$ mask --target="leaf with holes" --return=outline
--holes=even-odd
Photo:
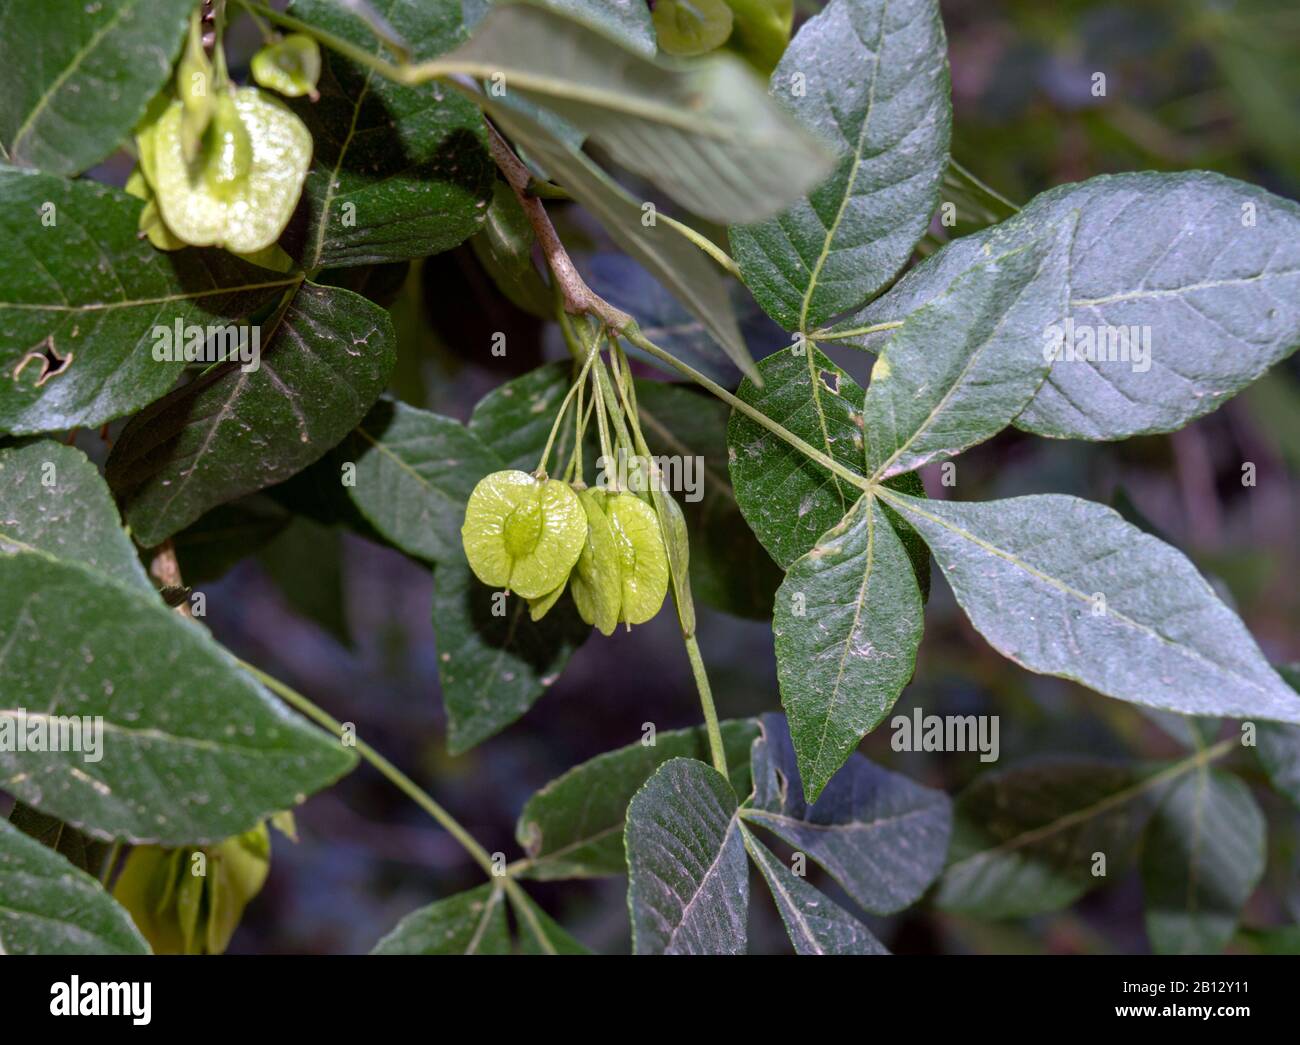
[[[771,95],[835,150],[836,166],[811,192],[769,221],[730,229],[733,250],[746,283],[769,314],[788,330],[810,332],[842,312],[856,308],[897,274],[925,230],[938,201],[939,186],[947,166],[951,119],[945,37],[937,0],[834,0],[801,27],[771,77]]]
[[[123,430],[106,464],[109,482],[122,500],[127,521],[141,544],[154,546],[191,523],[214,506],[282,481],[318,459],[361,421],[386,384],[395,361],[394,334],[388,312],[349,291],[305,283],[263,331],[260,357],[252,364],[227,364],[209,371],[138,414]]]
[[[8,247],[0,258],[0,321],[6,333],[0,359],[0,431],[22,434],[98,425],[141,408],[169,391],[185,367],[181,353],[160,353],[175,330],[247,323],[298,281],[293,277],[253,266],[220,251],[188,249],[167,255],[137,237],[141,201],[118,190],[86,181],[70,182],[57,177],[0,166],[0,233]],[[58,223],[47,227],[43,213]]]

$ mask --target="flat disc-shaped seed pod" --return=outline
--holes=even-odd
[[[622,595],[620,618],[629,624],[639,624],[649,620],[658,612],[666,595],[669,579],[668,559],[657,517],[652,508],[633,494],[621,493],[608,498],[606,508],[619,558]]]
[[[144,201],[145,205],[141,212],[139,223],[139,228],[156,248],[166,251],[173,251],[181,249],[188,245],[173,235],[163,221],[152,189],[141,169],[137,167],[130,175],[124,187],[126,192]]]
[[[603,492],[587,489],[577,494],[587,518],[587,537],[571,576],[570,585],[575,604],[582,619],[607,636],[612,634],[620,618],[622,591],[620,559],[611,524],[604,508],[606,498]]]
[[[319,47],[314,39],[304,34],[291,34],[281,41],[264,48],[254,55],[250,66],[252,74],[258,84],[288,97],[315,96],[321,70],[321,57]]]
[[[733,25],[733,12],[723,0],[659,0],[652,14],[659,46],[664,53],[677,56],[692,56],[701,55],[720,47],[731,34]]]
[[[533,622],[540,621],[555,604],[563,593],[566,586],[563,582],[550,592],[542,596],[528,600],[530,617]]]
[[[556,480],[539,481],[527,472],[512,469],[495,472],[479,481],[469,499],[462,528],[462,540],[469,564],[478,578],[490,586],[506,588],[527,599],[540,598],[562,585],[582,550],[587,531],[586,516],[575,492],[566,484]]]
[[[253,253],[277,241],[298,202],[312,152],[312,137],[303,122],[280,102],[255,88],[245,87],[218,97],[197,158],[191,163],[185,159],[181,124],[184,107],[178,100],[169,107],[152,130],[151,155],[147,163],[142,157],[142,168],[152,184],[165,224],[177,237],[195,246],[215,245],[239,253]]]

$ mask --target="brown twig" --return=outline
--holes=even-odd
[[[501,134],[489,122],[488,130],[491,155],[523,208],[563,297],[565,311],[576,315],[589,314],[595,316],[613,330],[622,331],[634,322],[632,317],[608,303],[590,288],[577,270],[548,216],[541,199],[531,193],[529,188],[535,185],[535,179]]]

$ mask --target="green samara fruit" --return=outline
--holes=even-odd
[[[202,29],[200,13],[197,9],[192,14],[186,46],[177,68],[176,91],[182,105],[180,128],[184,154],[187,160],[194,161],[199,152],[204,135],[215,111],[215,99],[213,91],[213,68],[202,42]]]
[[[659,47],[665,53],[678,56],[694,56],[704,54],[721,46],[732,32],[733,16],[731,8],[722,0],[659,0],[652,15]]]
[[[601,491],[586,488],[578,494],[587,518],[587,536],[581,553],[571,575],[570,587],[576,607],[585,622],[593,625],[605,636],[611,635],[619,622],[622,599],[622,586],[619,553],[610,521],[605,511],[606,495]]]
[[[664,602],[669,581],[668,559],[658,519],[653,509],[632,493],[619,493],[608,498],[605,505],[619,559],[621,591],[620,619],[629,625],[643,623],[654,617]]]
[[[304,34],[291,34],[280,41],[264,48],[255,54],[251,63],[251,70],[254,80],[260,85],[288,97],[310,96],[314,102],[318,97],[317,86],[321,70],[321,55],[316,40]]]
[[[172,102],[149,133],[141,150],[141,167],[154,190],[163,220],[174,235],[194,246],[221,246],[237,253],[252,253],[268,247],[279,238],[298,201],[312,154],[312,136],[299,118],[278,101],[255,88],[247,87],[219,94],[197,158],[192,163],[185,158],[182,130],[183,104]]]
[[[546,595],[528,600],[530,619],[535,622],[541,620],[555,604],[563,594],[566,586],[563,582]]]
[[[734,26],[727,46],[746,59],[765,76],[770,75],[778,63],[789,42],[793,25],[794,5],[793,0],[725,0],[733,14]]]
[[[509,469],[490,474],[479,481],[469,499],[462,528],[462,541],[469,565],[477,577],[486,584],[510,590],[527,599],[539,599],[561,586],[578,558],[586,538],[586,516],[576,493],[566,484],[557,480],[540,480],[521,470]]]

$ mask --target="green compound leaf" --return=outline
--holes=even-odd
[[[234,363],[213,369],[137,414],[122,432],[107,462],[108,481],[123,500],[126,518],[140,544],[152,546],[184,528],[212,507],[283,481],[318,459],[360,422],[385,386],[395,361],[395,335],[387,311],[348,290],[303,283],[284,309],[282,318],[265,325],[256,370]]]
[[[912,675],[924,621],[921,594],[906,550],[875,497],[864,495],[841,522],[824,534],[807,554],[792,564],[774,602],[773,631],[782,704],[787,713],[808,800],[813,803],[862,738],[885,718]]]
[[[503,76],[507,92],[560,116],[607,150],[615,162],[650,179],[690,210],[718,221],[752,221],[766,217],[819,182],[830,166],[820,144],[763,93],[742,61],[724,55],[689,64],[662,64],[623,49],[601,33],[537,7],[523,4],[494,7],[466,43],[444,57],[446,70],[487,80]],[[547,170],[561,177],[539,156]]]
[[[6,822],[0,820],[0,954],[18,955],[25,954],[149,954],[149,949],[126,911],[106,893],[97,880],[75,867],[59,854]]]
[[[735,793],[718,771],[695,759],[677,758],[665,762],[635,795],[628,808],[625,835],[629,879],[628,902],[632,923],[633,951],[637,954],[744,954],[747,940],[748,870]]]
[[[510,954],[511,950],[503,888],[494,883],[488,883],[424,907],[404,917],[395,928],[378,942],[371,954],[434,955]]]
[[[1181,779],[1166,797],[1153,820],[1144,843],[1142,865],[1147,930],[1154,952],[1162,954],[1200,954],[1221,952],[1234,935],[1244,905],[1263,875],[1265,863],[1265,821],[1246,784],[1231,774],[1203,766]]]
[[[557,679],[573,651],[590,635],[590,628],[578,616],[570,600],[563,598],[541,621],[531,621],[526,599],[513,595],[505,599],[504,614],[500,614],[502,594],[482,584],[462,561],[449,561],[437,566],[433,614],[439,652],[439,677],[449,725],[448,750],[454,755],[463,753],[520,718]]]
[[[533,795],[525,805],[516,827],[516,838],[530,859],[525,874],[538,880],[614,876],[626,873],[623,829],[628,803],[659,765],[673,758],[706,759],[709,751],[705,729],[699,728],[657,733],[652,744],[638,742],[601,755],[569,770]],[[731,775],[731,783],[737,794],[748,794],[750,787],[749,751],[759,731],[756,719],[725,721],[720,726]]]
[[[729,468],[737,502],[747,523],[774,560],[785,569],[812,548],[820,536],[841,520],[858,500],[862,490],[833,474],[737,410],[728,425]],[[765,385],[760,389],[745,379],[737,396],[859,475],[864,471],[863,389],[846,373],[812,345],[802,351],[787,348],[762,360],[758,367]],[[923,496],[918,476],[902,475],[887,480],[885,486]],[[928,562],[922,548],[914,551],[918,575],[928,579]]]
[[[797,954],[806,955],[839,954],[847,955],[886,954],[887,950],[866,927],[803,879],[794,874],[742,824],[742,831],[747,849],[767,884]]]
[[[892,291],[840,327],[847,329],[903,318],[940,293],[986,249],[1006,250],[1024,236],[1039,236],[1041,229],[1062,229],[1078,213],[1069,263],[1069,307],[1052,329],[1025,333],[1043,352],[1052,334],[1056,345],[1072,330],[1071,352],[1055,360],[1044,384],[1015,423],[1023,429],[1050,437],[1102,440],[1174,430],[1215,409],[1300,345],[1300,205],[1238,181],[1202,171],[1181,174],[1141,173],[1104,176],[1054,189],[1033,199],[1015,219],[958,240],[908,274]]]
[[[516,914],[521,953],[533,955],[562,955],[591,954],[592,951],[571,935],[524,893],[510,896],[510,903]]]
[[[487,153],[484,124],[476,107],[452,88],[436,83],[415,88],[398,85],[326,48],[317,102],[298,99],[291,105],[312,132],[317,151],[304,188],[304,221],[291,227],[291,252],[307,271],[323,265],[348,266],[421,257],[451,249],[481,229],[492,194],[493,166]],[[459,0],[372,0],[371,7],[414,47],[414,60],[434,59],[462,41],[465,36]],[[367,26],[332,0],[295,0],[288,13],[382,57],[386,54]]]
[[[1067,296],[1065,280],[1072,222],[1053,237],[1046,236],[992,257],[983,257],[926,306],[910,314],[884,348],[874,366],[863,409],[867,442],[867,467],[873,478],[913,471],[928,462],[957,453],[996,434],[1012,422],[1039,388],[1050,366],[1041,349],[1041,334],[1061,313]]]
[[[243,324],[295,284],[299,279],[259,268],[217,251],[186,250],[165,255],[137,236],[142,201],[109,187],[0,166],[0,235],[8,246],[0,260],[0,320],[6,335],[0,351],[0,431],[22,434],[95,426],[138,410],[169,391],[186,364],[179,358],[154,359],[159,328]]]
[[[898,273],[925,229],[938,202],[939,186],[947,166],[951,119],[945,37],[937,0],[834,0],[801,27],[771,78],[771,94],[834,150],[837,161],[831,175],[781,214],[762,223],[730,229],[733,252],[748,285],[767,313],[788,330],[809,332],[839,314],[859,306]]]
[[[926,540],[972,625],[1003,655],[1031,671],[1069,678],[1106,695],[1138,704],[1194,715],[1266,719],[1300,724],[1300,697],[1270,667],[1246,628],[1181,553],[1123,520],[1115,510],[1063,495],[1038,495],[984,503],[923,502],[887,491],[883,495]]]
[[[956,819],[949,864],[940,883],[936,901],[942,908],[989,918],[1025,917],[1064,908],[1092,889],[1116,878],[1136,857],[1143,831],[1171,774],[1145,774],[1133,768],[1073,759],[1048,761],[981,775],[955,802]],[[1105,876],[1095,874],[1097,852],[1105,855]]]
[[[882,769],[859,754],[852,755],[813,804],[806,803],[789,730],[780,714],[765,714],[762,719],[762,736],[752,747],[754,797],[741,814],[746,821],[770,831],[823,867],[860,906],[876,914],[890,914],[908,907],[921,896],[943,869],[953,816],[945,793],[922,786],[904,776]]]
[[[386,399],[376,404],[352,433],[330,456],[337,463],[355,463],[355,484],[343,487],[353,503],[382,536],[407,554],[438,563],[462,559],[460,531],[467,501],[478,479],[500,467],[499,459],[470,431],[455,420]]]
[[[105,0],[96,4],[78,0],[46,0],[40,3],[20,2],[5,4],[0,14],[0,159],[65,175],[78,175],[107,156],[127,138],[151,99],[168,80],[183,38],[193,0]]]

